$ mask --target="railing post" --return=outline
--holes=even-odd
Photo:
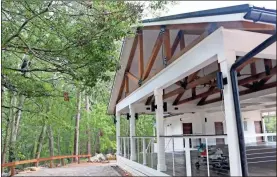
[[[151,168],[155,167],[154,166],[153,160],[154,148],[154,138],[152,138],[151,141],[151,152],[150,150],[151,154]]]
[[[51,158],[49,166],[51,168],[53,168],[53,162]]]
[[[189,138],[186,137],[185,140],[185,149],[186,163],[186,172],[187,174],[185,175],[189,176],[192,176],[191,171],[191,160],[190,151],[190,147]]]
[[[15,169],[15,163],[14,165],[10,167],[11,176],[14,176],[16,174]]]
[[[126,144],[126,138],[124,136],[123,140],[124,146],[124,158],[126,158],[127,157],[126,152],[126,147],[127,149]]]
[[[37,158],[37,162],[35,162],[35,166],[38,167],[39,166],[39,162]]]
[[[116,155],[119,156],[121,153],[121,148],[120,144],[121,146],[120,141],[120,113],[118,112],[116,112],[116,135],[117,147],[117,151]]]
[[[80,164],[80,157],[77,157],[78,164]]]
[[[208,145],[208,141],[206,137],[205,139],[206,146],[206,150],[207,158],[206,156],[207,160],[207,168],[208,176],[210,176],[209,163],[209,158]]]
[[[131,150],[130,155],[130,160],[135,161],[136,159],[136,151],[135,140],[134,136],[136,135],[135,130],[135,112],[134,107],[133,105],[129,105],[130,121],[130,152]]]
[[[137,162],[139,163],[140,158],[139,157],[139,138],[137,138],[137,151],[138,157]]]
[[[143,140],[142,144],[143,148],[142,146],[143,150],[143,165],[147,165],[146,158],[146,145],[145,138],[141,139]]]
[[[61,165],[64,166],[65,166],[65,162],[63,157],[61,160]]]
[[[175,176],[175,155],[174,152],[175,154],[174,147],[174,139],[172,136],[172,153],[173,167],[173,176]]]

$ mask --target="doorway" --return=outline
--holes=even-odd
[[[183,123],[183,134],[192,134],[193,132],[192,127],[192,123]],[[191,146],[191,139],[189,140],[190,144],[190,148]],[[184,142],[184,148],[185,146],[185,140],[183,140]]]
[[[254,121],[255,128],[255,132],[256,134],[260,134],[263,133],[262,126],[262,122],[260,121]],[[263,137],[259,136],[261,137],[256,137],[257,144],[258,143],[262,143],[263,141]]]
[[[214,122],[215,126],[215,134],[218,135],[223,135],[224,133],[223,122]],[[216,138],[216,145],[225,144],[225,142],[224,138]]]

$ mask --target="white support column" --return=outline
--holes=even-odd
[[[232,65],[235,61],[236,60],[236,56],[235,52],[228,51],[225,55],[226,56],[222,56],[219,59],[221,70],[223,77],[227,77],[227,80],[228,84],[224,86],[223,94],[224,98],[225,122],[226,120],[227,130],[227,135],[229,154],[230,172],[230,176],[242,176],[239,148],[238,135],[237,130],[235,113],[233,97],[231,81],[230,73],[230,69]]]
[[[127,151],[126,142],[126,138],[124,136],[123,140],[124,146],[123,144],[124,148],[124,155],[123,153],[125,159],[127,156],[127,154],[126,149]]]
[[[154,90],[155,102],[157,107],[156,112],[156,127],[157,145],[157,157],[158,155],[157,170],[160,171],[166,171],[165,154],[165,141],[163,137],[159,137],[162,136],[164,136],[164,126],[163,107],[163,90],[161,89],[156,89]]]
[[[205,112],[199,112],[198,115],[198,119],[200,119],[200,122],[199,120],[201,127],[201,133],[202,135],[206,135],[206,128],[205,115],[206,117]],[[201,141],[201,143],[204,143],[205,142],[205,138],[202,138]]]
[[[206,125],[205,118],[206,120],[205,113],[204,112],[200,112],[200,116],[199,114],[201,120],[202,126],[202,134],[205,135],[206,135]]]
[[[130,159],[134,161],[136,160],[136,153],[135,138],[132,137],[136,135],[135,130],[135,111],[133,106],[131,105],[129,105],[130,121],[130,151],[131,149]]]
[[[142,142],[143,154],[143,165],[147,166],[145,165],[147,165],[146,158],[146,139],[144,138],[142,138]]]
[[[118,112],[116,112],[116,135],[117,139],[116,137],[117,145],[117,155],[118,157],[121,153],[121,144],[120,140],[121,142],[120,135],[120,113]]]
[[[190,149],[190,145],[189,138],[185,138],[185,150],[186,166],[186,176],[192,176],[191,169],[191,160]]]
[[[266,129],[265,120],[261,115],[262,123],[263,133],[266,134],[267,133]],[[268,137],[266,136],[264,136],[264,141],[267,142],[268,142]]]

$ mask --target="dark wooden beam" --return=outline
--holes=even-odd
[[[126,75],[125,78],[125,98],[129,93],[129,79]]]
[[[253,75],[249,77],[242,79],[238,81],[238,85],[244,85],[249,83],[252,82],[258,81],[258,80],[273,76],[274,75],[276,74],[276,66],[270,70],[270,75],[267,75],[266,72],[259,73],[255,75]]]
[[[124,77],[120,87],[119,93],[117,98],[116,103],[118,103],[122,96],[124,90],[125,80],[125,75]]]
[[[184,35],[184,31],[182,31],[182,33],[180,35],[180,50],[181,50],[185,48],[185,42]]]
[[[177,105],[183,104],[194,100],[200,98],[209,97],[207,96],[217,93],[221,92],[217,89],[212,89],[212,86],[208,91],[200,94],[194,97],[195,98],[191,97],[180,101],[179,102]],[[261,72],[263,73],[256,74],[256,75],[245,78],[238,81],[238,85],[244,85],[249,83],[260,79],[266,77],[268,77],[265,72]],[[270,70],[270,76],[272,76],[276,74],[276,66]],[[256,90],[263,87],[259,83],[257,87],[253,87],[253,85],[250,90]],[[210,101],[209,100],[207,101],[204,100],[204,103],[203,101],[199,104],[197,105],[203,105]],[[222,98],[218,97],[217,100]],[[244,93],[243,90],[242,93]]]
[[[139,76],[140,79],[143,79],[144,69],[144,57],[143,42],[143,32],[141,29],[138,34],[139,51],[139,60],[138,64]]]
[[[277,82],[273,82],[273,83],[266,84],[255,89],[251,89],[240,91],[239,94],[240,96],[252,93],[259,91],[260,91],[272,88],[277,86]],[[201,105],[205,105],[217,102],[223,100],[219,97],[217,98],[216,98],[209,100],[205,101],[205,103]]]
[[[202,97],[201,99],[197,104],[197,106],[202,105],[204,104],[209,95]],[[216,88],[217,87],[213,86],[209,88],[208,92],[210,92],[216,89]]]
[[[192,42],[183,49],[173,57],[171,59],[169,62],[169,64],[173,62],[181,56],[187,52],[195,46],[209,35],[209,32],[205,31],[207,32],[205,32],[198,37]]]
[[[147,79],[147,78],[149,75],[155,61],[157,57],[159,51],[162,44],[163,39],[161,33],[160,33],[157,38],[151,53],[151,55],[148,61],[148,62],[143,78],[143,80]]]
[[[139,79],[131,73],[130,72],[126,72],[126,76],[130,79],[134,81],[136,83],[138,83]]]
[[[213,94],[218,93],[221,91],[217,89],[212,89],[214,90],[209,90],[200,94],[196,95],[197,96],[187,98],[180,101],[179,102],[177,105],[181,105],[182,104],[187,103],[194,100],[208,96]]]
[[[254,86],[251,84],[243,84],[245,85],[241,85],[246,88],[250,89]]]
[[[208,83],[213,79],[217,76],[216,75],[217,71],[216,71],[198,79],[187,84],[186,89],[190,89],[199,85]],[[177,94],[179,94],[183,92],[184,92],[185,89],[183,87],[179,87],[181,88],[178,88],[172,91],[167,93],[164,95],[164,99],[170,98],[171,97]]]
[[[164,51],[164,56],[165,56],[167,61],[171,59],[172,54],[171,53],[170,37],[170,31],[167,29],[166,29],[163,35]]]
[[[183,30],[179,30],[173,43],[171,49],[171,53],[173,56],[175,52],[179,43],[180,43],[181,37],[181,36],[185,35],[184,34]]]
[[[131,49],[129,56],[127,65],[125,71],[126,72],[127,70],[127,72],[129,71],[134,57],[138,42],[138,36],[137,34],[134,38],[134,39]],[[122,96],[124,90],[125,80],[125,76],[123,80],[122,80],[119,92],[116,103],[118,103]]]
[[[152,101],[152,100],[154,97],[154,95],[152,95],[148,97],[146,102],[145,105],[150,105]]]
[[[184,91],[182,92],[179,94],[178,94],[173,103],[173,105],[177,105],[180,100],[184,94],[186,92]]]
[[[253,58],[248,60],[238,67],[236,71],[239,72],[246,66],[249,64],[256,62],[256,61],[260,59],[257,58]]]
[[[173,103],[173,105],[177,105],[180,100],[185,92],[186,91],[186,87],[188,83],[188,77],[186,77],[183,82],[179,82],[183,89],[184,89],[183,92],[179,93],[175,99]]]
[[[257,73],[256,69],[256,65],[254,61],[253,63],[250,64],[251,75],[256,75]]]
[[[270,59],[264,59],[264,66],[267,67],[268,65],[269,69],[272,69],[272,60]],[[262,84],[263,85],[264,84],[269,80],[271,80],[269,79],[273,76],[269,76],[264,78],[259,81],[261,85]]]
[[[192,93],[192,97],[195,97],[196,95],[196,87],[194,87],[191,89]]]
[[[138,36],[137,34],[134,38],[134,39],[131,49],[130,54],[128,60],[127,67],[126,65],[126,70],[124,71],[129,71],[134,58],[135,52],[137,48],[138,42]]]

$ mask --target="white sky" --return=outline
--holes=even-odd
[[[230,6],[245,4],[249,4],[260,7],[264,7],[270,9],[276,9],[276,1],[180,1],[173,5],[169,5],[167,6],[168,10],[167,12],[162,12],[161,11],[160,16],[165,16],[170,15],[183,13],[211,9],[223,7]],[[148,16],[148,17],[145,18],[153,18]]]

